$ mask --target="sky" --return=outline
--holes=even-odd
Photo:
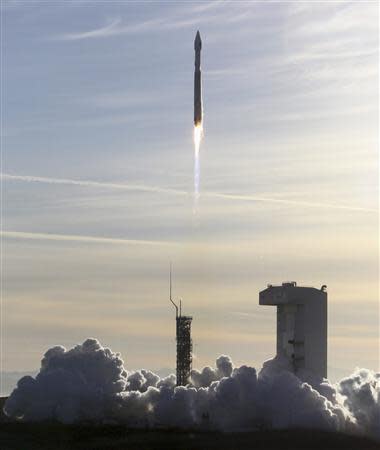
[[[106,1],[29,1],[2,0],[2,243],[2,371],[30,371],[38,368],[44,351],[57,343],[69,347],[92,336],[121,354],[127,368],[175,368],[175,313],[168,300],[169,261],[173,263],[174,298],[183,298],[184,312],[193,316],[194,368],[212,364],[220,354],[228,354],[236,364],[258,365],[275,355],[275,308],[258,306],[258,293],[268,285],[290,280],[309,286],[327,285],[329,306],[328,372],[332,381],[359,367],[379,369],[378,190],[378,2],[355,1],[303,2],[207,1],[160,2]],[[194,36],[199,28],[202,38],[204,134],[200,152],[200,196],[196,212],[193,203],[193,104]]]

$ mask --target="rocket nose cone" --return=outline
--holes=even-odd
[[[200,50],[202,47],[202,43],[199,30],[198,30],[196,34],[195,40],[194,42],[194,46],[195,50]]]

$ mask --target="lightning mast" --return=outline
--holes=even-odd
[[[187,385],[192,366],[192,350],[191,327],[192,317],[182,315],[182,301],[179,299],[179,308],[172,298],[172,264],[170,264],[169,295],[169,299],[175,308],[176,312],[176,345],[177,349],[176,362],[176,382],[177,386],[183,386]]]

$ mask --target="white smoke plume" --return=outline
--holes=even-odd
[[[311,428],[326,430],[363,433],[380,438],[380,374],[362,368],[333,386],[326,380],[315,380],[306,373],[303,381],[292,373],[286,362],[277,357],[265,363],[260,371],[248,366],[234,367],[229,356],[222,356],[217,359],[215,368],[207,367],[201,371],[193,370],[189,386],[176,388],[174,375],[162,378],[147,369],[128,373],[119,354],[105,348],[95,339],[87,339],[84,343],[69,350],[59,346],[49,349],[43,357],[39,373],[35,378],[28,376],[22,378],[6,402],[4,410],[9,417],[23,421],[35,421],[54,420],[65,423],[87,422],[124,424],[130,427],[201,429],[229,431],[258,429]]]

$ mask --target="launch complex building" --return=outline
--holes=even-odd
[[[259,294],[259,305],[277,306],[277,354],[287,358],[296,374],[303,369],[323,378],[327,378],[327,294],[325,285],[320,289],[297,286],[296,282],[285,282],[280,286],[269,286]]]
[[[325,285],[318,289],[311,287],[305,287],[297,286],[296,282],[285,282],[280,286],[269,285],[266,289],[259,293],[259,304],[265,306],[277,306],[277,355],[287,359],[295,374],[305,370],[321,378],[327,378],[327,294]],[[177,386],[188,384],[192,368],[192,348],[191,329],[192,317],[182,315],[182,305],[180,299],[179,308],[172,298],[172,274],[170,268],[170,300],[176,309],[176,343],[177,347],[176,366],[176,372]]]

